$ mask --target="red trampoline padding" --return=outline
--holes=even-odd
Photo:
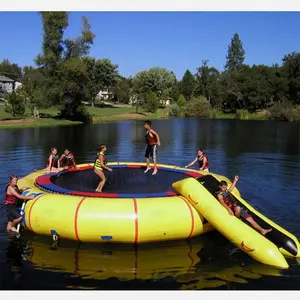
[[[118,198],[119,194],[110,193],[106,193],[90,192],[74,191],[67,193],[70,195],[74,195],[90,197],[101,197],[106,198],[104,197],[111,198]]]
[[[189,172],[184,172],[184,174],[190,176],[194,178],[198,178],[204,175],[191,171]]]
[[[51,175],[43,175],[45,176],[41,176],[36,179],[36,183],[39,185],[52,184],[51,180],[50,182]]]
[[[184,169],[174,169],[176,166],[158,166],[159,171],[154,177],[151,172],[144,173],[147,165],[135,163],[130,164],[124,163],[125,164],[112,165],[113,172],[106,172],[107,181],[101,194],[95,191],[100,181],[99,177],[94,173],[92,165],[86,165],[82,167],[72,169],[56,174],[42,175],[36,179],[36,185],[47,190],[52,192],[76,196],[104,198],[137,198],[170,197],[178,195],[172,188],[173,183],[188,177],[196,179],[203,176],[196,171]]]
[[[171,191],[168,191],[164,193],[171,196],[176,196],[177,194],[175,192]]]
[[[141,168],[145,166],[137,165],[128,165],[125,167],[130,168]]]

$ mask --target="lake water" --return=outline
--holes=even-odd
[[[300,289],[300,262],[295,259],[288,259],[290,269],[281,271],[258,263],[235,247],[219,233],[215,232],[189,240],[140,245],[136,247],[129,245],[86,244],[62,240],[56,248],[51,237],[37,236],[25,230],[19,240],[5,233],[6,217],[2,206],[0,212],[0,289],[127,289],[168,289]],[[241,176],[237,186],[242,195],[253,206],[276,223],[300,238],[300,124],[268,121],[205,120],[191,119],[174,119],[153,121],[153,127],[161,136],[161,146],[158,150],[158,162],[168,164],[183,166],[194,159],[198,147],[203,148],[208,156],[212,172],[222,174],[232,179],[236,174]],[[45,166],[50,147],[56,146],[61,154],[64,147],[68,147],[73,151],[78,163],[94,161],[98,146],[106,142],[108,149],[108,161],[144,161],[144,130],[142,121],[128,121],[124,122],[47,128],[0,129],[0,192],[3,200],[5,186],[10,174],[16,174],[20,177]]]

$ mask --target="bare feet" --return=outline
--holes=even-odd
[[[265,230],[267,229],[262,229],[262,232],[260,232],[264,235],[265,235],[273,230],[271,229],[269,229]]]
[[[152,174],[153,175],[154,175],[159,171],[156,169],[155,168]]]
[[[144,172],[145,173],[146,173],[152,168],[149,167],[148,166]]]

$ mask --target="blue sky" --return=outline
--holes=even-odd
[[[209,64],[221,70],[225,63],[228,46],[234,33],[238,33],[243,43],[246,54],[245,64],[267,64],[280,63],[284,55],[294,51],[300,51],[300,12],[200,12],[131,12],[74,12],[69,15],[69,26],[65,33],[65,37],[77,37],[80,33],[82,15],[87,16],[96,36],[90,55],[99,58],[109,58],[114,63],[119,64],[120,75],[127,76],[134,75],[140,71],[155,66],[161,66],[173,71],[180,80],[186,69],[190,69],[194,73],[203,60],[209,60]],[[43,35],[41,17],[35,12],[0,12],[0,26],[1,30],[0,51],[0,60],[7,57],[10,61],[22,65],[33,65],[33,59],[41,51],[42,35]]]

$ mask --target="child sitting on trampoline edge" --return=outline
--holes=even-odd
[[[47,165],[46,172],[47,174],[52,173],[56,173],[60,172],[64,170],[64,168],[60,167],[60,162],[59,157],[57,153],[57,148],[53,147],[52,147],[50,151],[49,156],[47,161]]]
[[[111,172],[113,170],[107,166],[106,165],[106,158],[105,153],[107,149],[106,145],[101,145],[99,150],[100,150],[94,164],[94,171],[96,175],[100,178],[100,182],[95,191],[101,193],[104,186],[106,182],[106,177],[103,171],[105,169]]]
[[[63,170],[69,170],[71,168],[76,168],[76,163],[75,158],[73,154],[70,150],[66,148],[61,156],[59,160],[60,164],[61,167],[65,169]]]

